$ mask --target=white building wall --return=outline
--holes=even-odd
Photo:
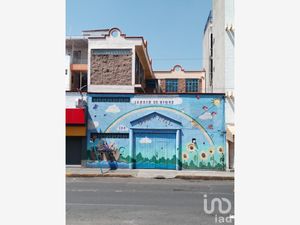
[[[213,92],[216,93],[224,93],[225,91],[225,46],[224,48],[225,42],[224,38],[225,34],[225,1],[227,0],[213,0],[212,2],[213,26],[212,30],[213,30],[214,41],[213,48],[214,49],[213,54],[214,71],[213,74]]]
[[[233,91],[234,89],[234,1],[232,0],[225,0],[225,26],[227,27],[227,31],[225,31],[225,87],[226,91]]]
[[[70,65],[70,57],[69,55],[65,55],[65,89],[66,91],[70,91],[71,89],[71,80]]]
[[[202,67],[204,68],[205,72],[205,92],[207,93],[211,93],[212,91],[212,87],[211,87],[209,82],[210,70],[209,66],[210,54],[210,46],[211,48],[210,41],[210,36],[212,32],[212,23],[209,23],[204,33],[203,38],[202,46],[203,46],[203,55]]]
[[[234,95],[234,40],[234,31],[235,27],[234,18],[234,0],[225,0],[225,25],[227,29],[227,32],[225,29],[225,92],[230,95]],[[226,124],[234,124],[234,97],[228,97],[227,102],[227,104],[225,104],[225,120]]]
[[[212,24],[211,28],[208,27],[205,32],[203,38],[203,66],[206,71],[206,92],[211,93],[226,93],[234,96],[234,0],[212,0]],[[230,97],[231,99],[226,100],[225,107],[225,118],[226,124],[234,124],[234,98]],[[212,31],[214,37],[213,46],[213,83],[210,87],[209,78],[209,70],[210,42],[210,35]]]
[[[84,98],[82,99],[86,102],[87,99],[86,94],[87,93],[82,93],[83,96],[81,97],[80,93],[78,92],[66,92],[66,108],[77,108],[78,100],[82,98]]]

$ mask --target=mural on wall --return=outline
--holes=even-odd
[[[135,158],[135,168],[146,168],[169,169],[176,169],[176,142],[175,144],[176,137],[176,133],[145,133],[141,132],[141,133],[138,132],[134,134]]]
[[[217,94],[205,95],[143,95],[125,94],[121,95],[113,94],[90,94],[88,97],[88,131],[87,136],[90,140],[88,147],[88,152],[85,166],[92,167],[137,168],[192,169],[209,169],[224,170],[226,166],[225,143],[224,114],[224,95]]]

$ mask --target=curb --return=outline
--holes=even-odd
[[[176,175],[176,176],[171,178],[167,178],[163,176],[159,175],[154,177],[144,177],[134,176],[130,174],[84,174],[72,173],[68,173],[67,172],[66,177],[110,177],[129,178],[141,178],[160,179],[175,179],[194,180],[234,180],[234,177],[226,176],[209,176],[193,175],[195,176],[187,175]]]
[[[173,178],[177,179],[194,180],[234,180],[234,177],[224,176],[203,176],[199,175],[201,176],[195,175],[196,176],[184,175],[177,175]]]
[[[132,178],[133,176],[129,174],[76,174],[68,173],[67,172],[66,177],[113,177],[128,178]]]

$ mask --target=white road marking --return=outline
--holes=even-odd
[[[66,205],[75,206],[119,206],[124,207],[122,206],[127,207],[127,206],[136,207],[142,207],[140,206],[147,207],[157,207],[157,205],[150,205],[134,204],[119,204],[103,203],[66,203]]]

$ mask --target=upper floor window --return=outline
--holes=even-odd
[[[146,87],[148,88],[155,89],[157,86],[157,80],[153,79],[150,79],[146,80]]]
[[[130,102],[130,97],[92,97],[92,102]]]
[[[167,79],[166,82],[166,92],[177,92],[178,90],[178,80],[176,79]]]
[[[81,51],[73,51],[72,63],[76,64],[80,64],[81,62]]]
[[[92,49],[91,51],[92,55],[131,55],[131,49]]]
[[[198,86],[199,80],[197,79],[186,79],[186,92],[198,92]]]

